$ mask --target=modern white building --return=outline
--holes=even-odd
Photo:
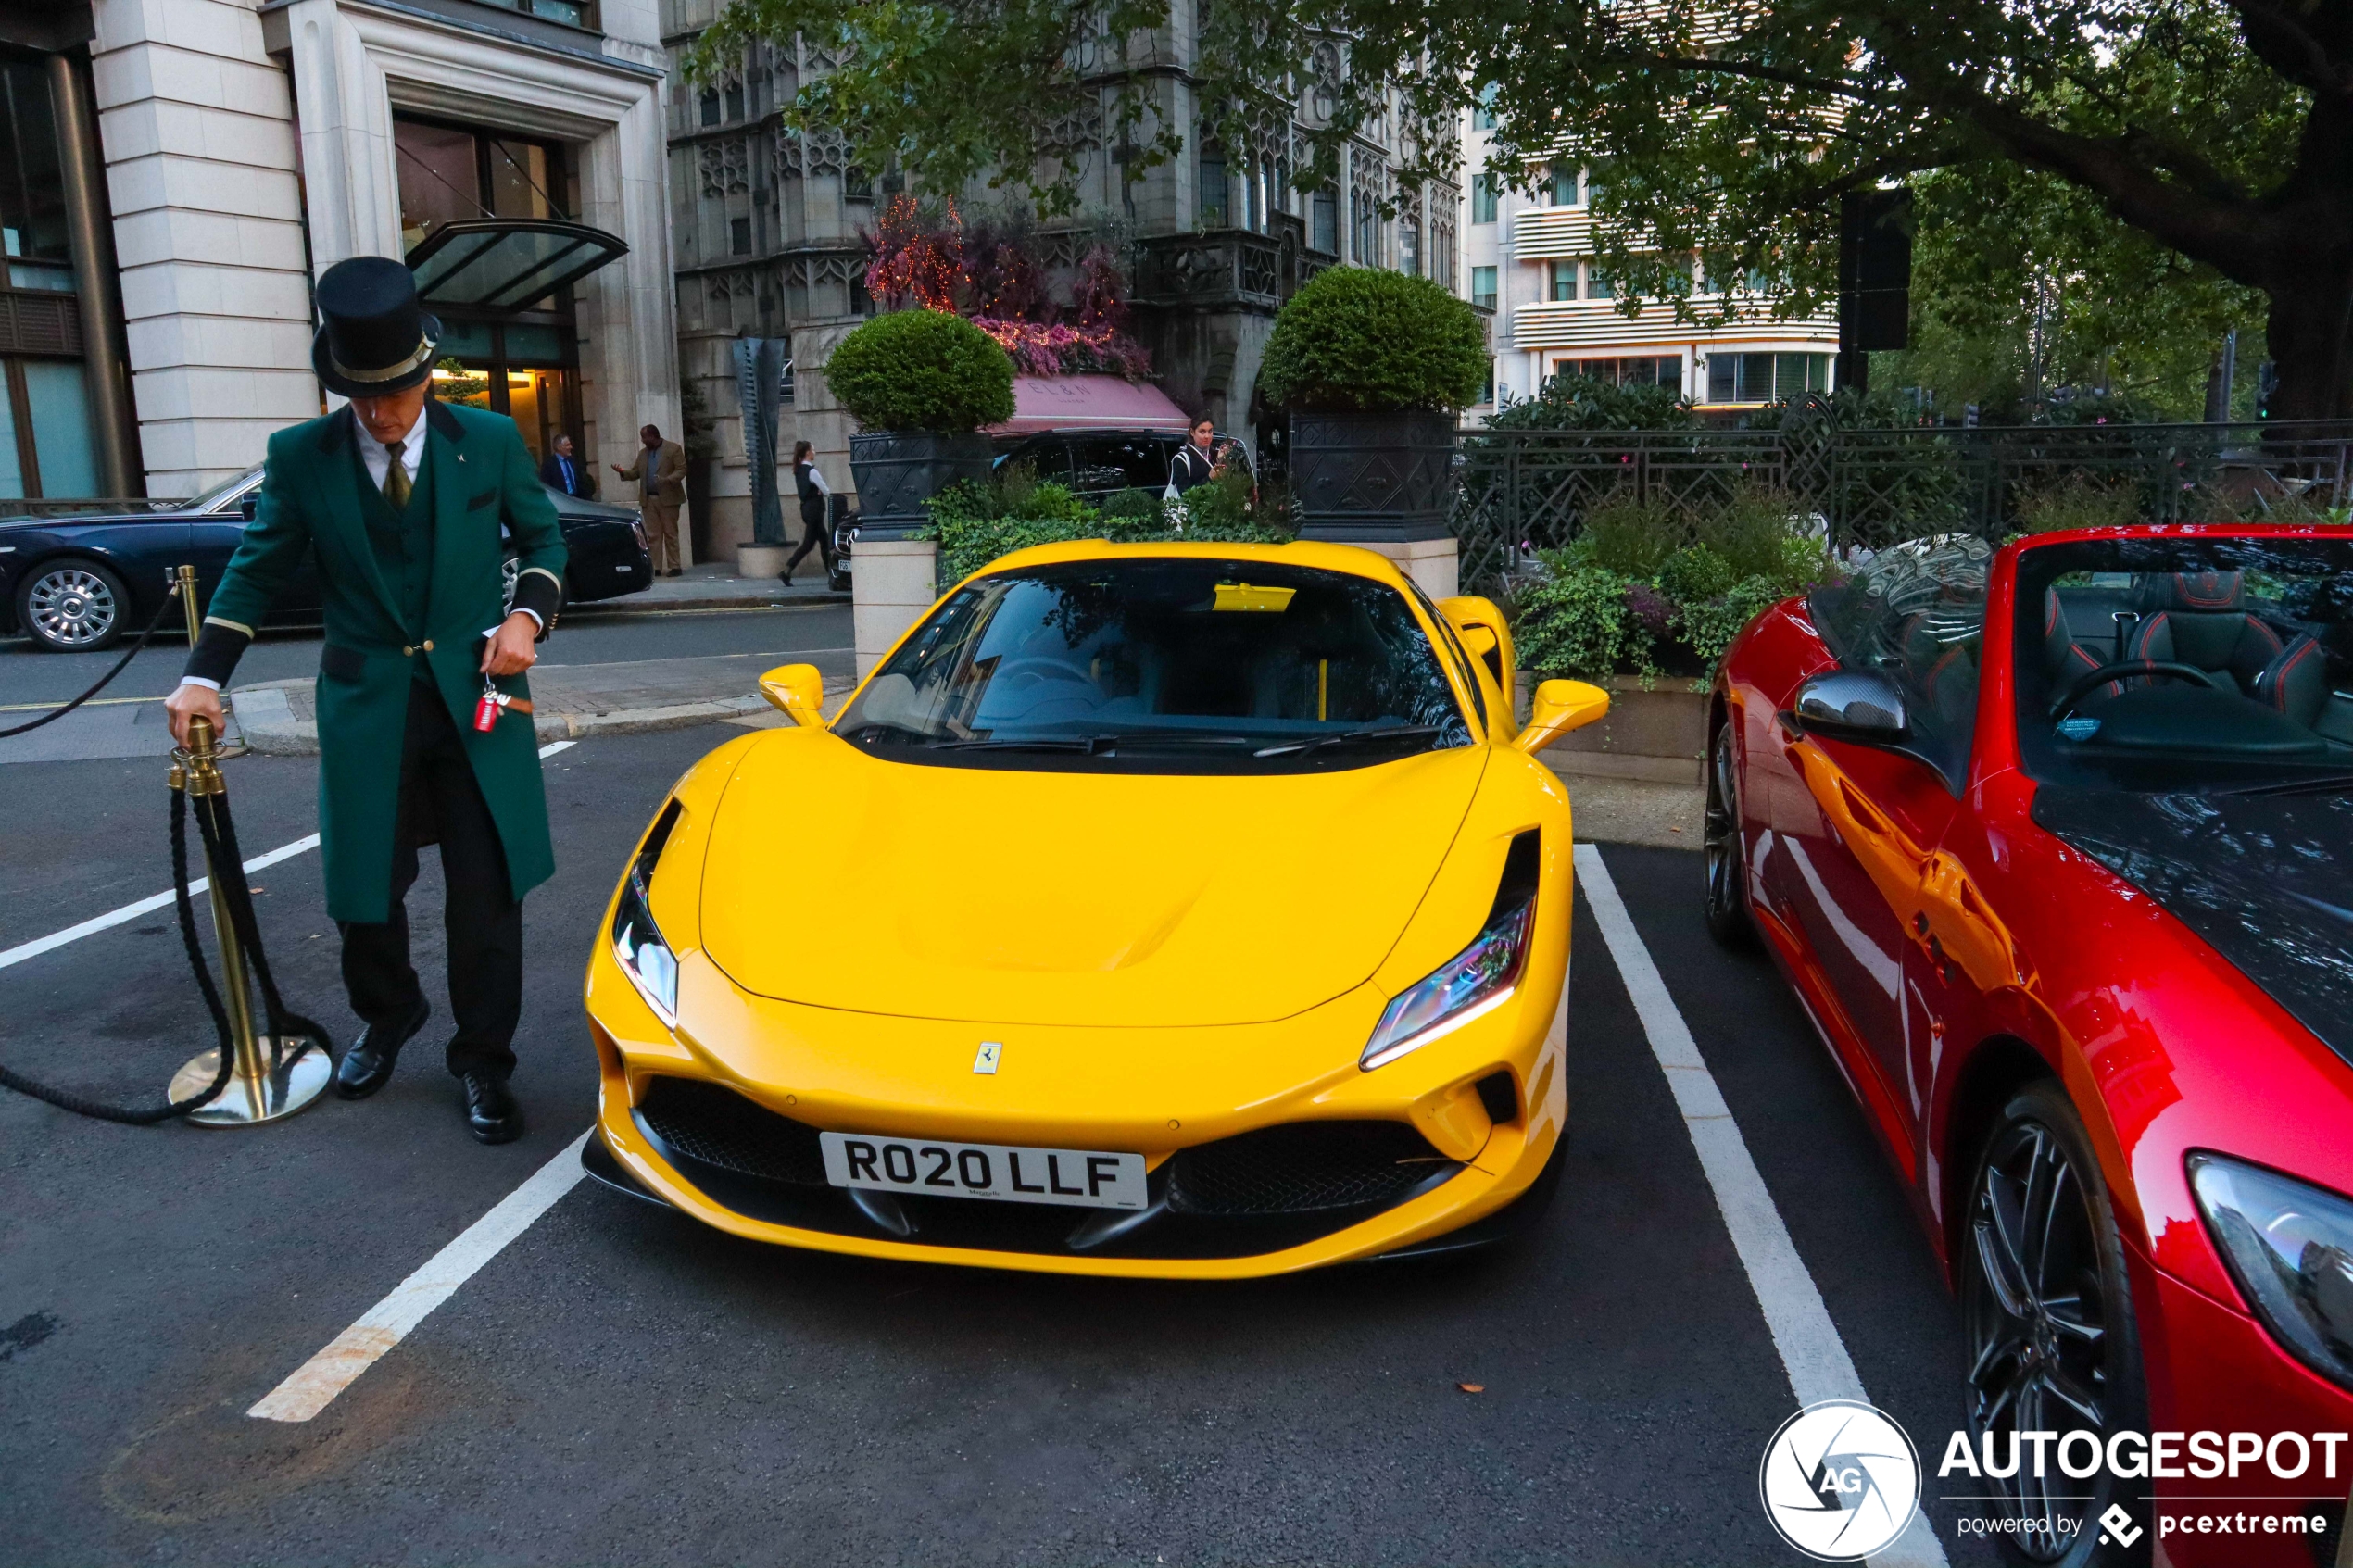
[[[0,58],[9,96],[0,131],[0,231],[12,258],[5,315],[71,318],[75,331],[0,341],[19,471],[8,475],[0,432],[0,495],[188,495],[259,460],[268,433],[326,407],[310,365],[310,279],[335,261],[364,253],[409,257],[446,330],[442,395],[511,413],[535,453],[570,433],[591,463],[627,456],[644,421],[675,430],[679,411],[662,132],[666,63],[654,0],[70,0],[0,5]],[[81,392],[69,420],[35,384]]]
[[[1629,319],[1613,281],[1596,262],[1590,183],[1580,169],[1539,169],[1535,197],[1504,188],[1484,173],[1468,172],[1463,258],[1468,298],[1494,311],[1494,364],[1487,398],[1466,418],[1493,413],[1506,400],[1532,398],[1555,373],[1581,373],[1610,383],[1667,384],[1690,396],[1701,411],[1729,417],[1780,398],[1831,390],[1838,338],[1835,315],[1775,321],[1762,306],[1736,312],[1730,325],[1713,328],[1678,320],[1672,306],[1661,302]],[[1491,120],[1475,109],[1465,116],[1466,171],[1481,170],[1492,151]]]

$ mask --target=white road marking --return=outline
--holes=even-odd
[[[1617,893],[1597,846],[1580,843],[1575,848],[1576,871],[1585,897],[1668,1084],[1801,1408],[1829,1399],[1869,1402],[1869,1396],[1817,1286],[1796,1248],[1709,1069]],[[1943,1568],[1948,1561],[1923,1512],[1895,1543],[1869,1561],[1886,1568]]]
[[[176,896],[169,889],[50,935],[0,951],[0,969],[7,968],[173,904]],[[321,835],[314,834],[245,861],[244,868],[249,874],[320,847]],[[538,754],[543,759],[578,744],[572,740],[561,740],[540,748]],[[209,878],[193,878],[189,888],[192,897],[207,893]]]
[[[527,1180],[409,1276],[333,1340],[245,1412],[251,1417],[299,1424],[313,1418],[584,1177],[579,1155],[589,1134],[584,1132]]]

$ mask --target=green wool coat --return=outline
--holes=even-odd
[[[553,855],[535,731],[530,717],[509,712],[485,734],[472,725],[482,689],[482,634],[504,620],[502,523],[518,553],[518,573],[545,572],[560,586],[567,556],[556,513],[514,423],[505,415],[428,401],[428,433],[417,485],[431,484],[434,526],[422,636],[403,626],[401,583],[388,580],[364,521],[357,424],[347,409],[282,431],[270,439],[258,508],[208,607],[208,619],[245,632],[259,623],[308,550],[314,550],[323,600],[324,645],[316,691],[321,753],[320,815],[329,914],[339,921],[372,922],[387,920],[407,709],[420,659],[455,721],[499,835],[515,898],[553,874]],[[501,689],[527,697],[528,683],[521,675],[499,683]]]

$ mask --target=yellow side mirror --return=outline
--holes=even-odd
[[[824,695],[823,674],[812,664],[792,664],[773,669],[759,678],[760,690],[770,703],[803,727],[823,727],[822,707]]]
[[[1532,755],[1551,745],[1560,735],[1605,717],[1610,708],[1608,692],[1588,683],[1554,679],[1538,684],[1532,696],[1530,720],[1512,744]]]

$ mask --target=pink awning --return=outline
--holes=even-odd
[[[1183,410],[1156,387],[1111,375],[1087,374],[1050,378],[1015,376],[1013,385],[1016,408],[1013,420],[988,429],[990,434],[1026,434],[1055,429],[1080,429],[1182,433],[1188,423]]]

